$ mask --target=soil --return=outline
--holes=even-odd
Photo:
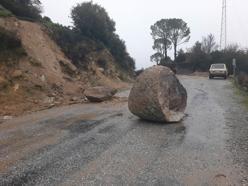
[[[22,44],[22,46],[25,50],[27,55],[20,58],[13,64],[10,66],[5,63],[4,59],[0,59],[0,83],[4,81],[4,87],[1,87],[0,92],[0,118],[7,115],[16,116],[29,112],[37,111],[58,106],[84,102],[85,98],[83,93],[86,88],[90,86],[99,85],[108,86],[119,89],[127,87],[128,83],[123,82],[117,78],[117,73],[114,67],[112,56],[107,51],[103,51],[97,54],[93,53],[90,59],[94,60],[100,58],[110,62],[108,64],[108,70],[112,72],[111,77],[104,73],[93,61],[88,71],[78,71],[71,61],[66,57],[59,47],[49,36],[45,28],[41,24],[26,21],[22,21],[15,18],[0,18],[0,26],[9,31],[16,33]]]

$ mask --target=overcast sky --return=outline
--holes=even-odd
[[[221,12],[222,0],[94,0],[93,2],[98,3],[106,9],[110,16],[116,23],[117,34],[126,42],[128,51],[136,61],[137,69],[153,65],[150,61],[150,55],[154,53],[152,49],[152,39],[150,33],[150,26],[162,18],[181,18],[186,21],[191,29],[191,38],[189,43],[179,47],[184,48],[191,47],[195,42],[202,39],[202,36],[205,36],[210,33],[214,34],[219,43],[220,30]],[[248,47],[248,0],[227,0],[228,22],[228,43],[236,43],[244,47]],[[43,6],[44,14],[49,17],[55,22],[65,25],[71,25],[70,12],[72,7],[81,2],[85,2],[85,0],[41,0]]]

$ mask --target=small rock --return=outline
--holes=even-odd
[[[0,76],[0,89],[5,88],[8,84],[8,79],[7,81],[4,77]]]
[[[53,103],[56,105],[60,105],[62,103],[58,101],[57,101]]]
[[[82,102],[83,103],[89,102],[88,101],[87,97],[83,97]]]
[[[37,100],[32,101],[36,104],[38,104],[40,102]]]
[[[49,104],[54,103],[55,99],[55,97],[46,97],[43,102],[46,104]]]
[[[40,78],[42,82],[45,82],[46,80],[45,74],[44,76],[43,74]]]
[[[70,74],[71,75],[76,73],[77,72],[77,68],[71,63],[67,61],[61,60],[60,59],[59,63],[61,67],[63,72],[67,74]]]
[[[72,82],[74,81],[74,79],[67,75],[64,75],[63,77],[64,79],[69,81]]]
[[[9,120],[13,119],[13,116],[3,116],[3,120]]]
[[[75,102],[79,100],[79,98],[74,96],[74,97],[71,98],[70,101],[74,101]]]
[[[52,108],[56,106],[55,104],[50,104],[48,107],[48,109]]]
[[[84,93],[87,99],[92,102],[102,102],[108,100],[110,100],[117,92],[117,90],[112,88],[101,86],[97,86],[99,87],[94,87],[86,89]]]
[[[15,84],[13,88],[14,90],[15,93],[20,87],[20,85],[19,84]]]
[[[104,68],[98,68],[98,71],[102,73],[104,73],[105,69],[104,71]]]
[[[23,76],[23,72],[20,70],[16,70],[12,73],[11,77],[15,79],[18,78],[22,77]]]
[[[58,95],[54,92],[52,93],[47,94],[48,97],[56,97]]]

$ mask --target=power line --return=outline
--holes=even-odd
[[[227,11],[226,0],[222,0],[222,11],[221,26],[220,44],[220,49],[225,49],[227,45]]]

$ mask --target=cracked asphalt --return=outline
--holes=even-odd
[[[248,185],[248,110],[242,103],[242,98],[235,94],[231,81],[218,79],[209,81],[206,77],[186,76],[181,76],[180,80],[187,89],[189,98],[186,112],[187,116],[180,124],[160,124],[143,121],[132,115],[127,108],[127,101],[128,91],[118,94],[123,98],[118,101],[99,104],[92,104],[74,105],[52,109],[13,119],[0,125],[0,185],[116,185],[162,185],[175,186],[179,185],[186,186],[239,185],[244,186]]]

